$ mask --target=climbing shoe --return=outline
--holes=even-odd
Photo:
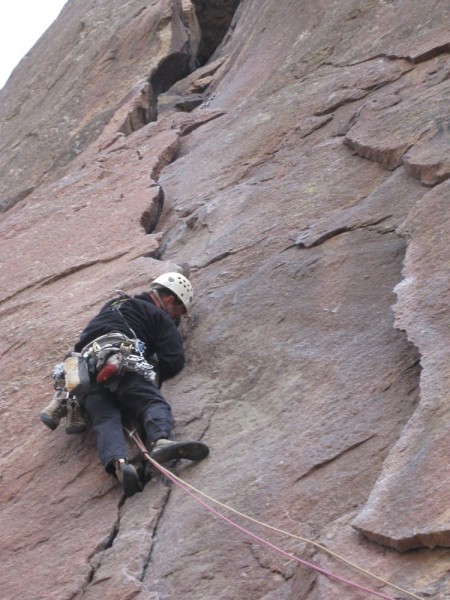
[[[123,489],[125,496],[129,497],[142,490],[142,488],[137,471],[133,465],[129,464],[127,459],[119,459],[115,461],[115,473],[117,478]]]
[[[58,391],[54,394],[53,400],[41,411],[40,416],[40,420],[48,427],[52,430],[55,430],[58,426],[62,417],[66,416],[67,405],[66,394]]]
[[[150,455],[156,462],[163,463],[170,460],[183,458],[193,461],[199,461],[207,457],[209,453],[209,448],[201,442],[195,441],[190,441],[178,442],[162,438],[156,441]]]
[[[75,398],[70,398],[67,400],[66,417],[66,423],[65,430],[67,434],[80,434],[86,431],[87,427],[87,424],[85,420],[80,406],[78,402]]]

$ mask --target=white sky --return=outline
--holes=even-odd
[[[14,68],[56,18],[68,0],[1,0],[0,13],[0,89],[2,88]]]

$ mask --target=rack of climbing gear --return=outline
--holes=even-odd
[[[98,383],[108,384],[111,386],[118,381],[123,372],[128,371],[134,372],[142,376],[147,382],[156,383],[157,379],[157,374],[153,365],[147,361],[144,355],[145,351],[145,344],[140,340],[136,338],[132,339],[121,333],[117,332],[112,332],[97,338],[84,347],[81,352],[81,356],[86,360],[90,371],[96,373],[96,379]]]

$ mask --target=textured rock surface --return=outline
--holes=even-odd
[[[200,438],[211,446],[211,457],[197,465],[178,464],[173,470],[196,487],[256,519],[318,543],[420,597],[446,600],[450,595],[449,448],[448,204],[449,186],[449,2],[255,1],[210,3],[182,1],[132,2],[72,0],[14,73],[0,95],[1,134],[0,309],[2,324],[0,499],[1,547],[0,588],[5,598],[90,599],[291,600],[361,600],[371,597],[308,569],[231,529],[157,475],[140,494],[124,501],[114,480],[100,470],[91,433],[67,437],[63,424],[52,433],[38,421],[39,412],[52,396],[50,369],[70,349],[84,323],[117,288],[136,293],[164,270],[188,266],[196,291],[195,309],[183,327],[188,361],[185,371],[163,388],[177,418],[176,436]],[[238,521],[296,555],[393,598],[407,595],[374,581],[306,542]],[[187,101],[195,96],[202,104],[186,113]],[[201,53],[218,47],[209,63]]]
[[[449,512],[444,499],[448,493],[448,467],[450,460],[448,444],[444,443],[450,434],[448,420],[449,351],[448,346],[449,330],[448,309],[449,297],[448,274],[441,268],[450,258],[448,243],[449,222],[446,208],[450,186],[447,181],[426,194],[416,205],[400,230],[410,241],[404,272],[405,279],[395,288],[399,298],[396,307],[397,325],[407,331],[422,353],[421,404],[406,426],[400,439],[389,455],[380,478],[371,494],[369,501],[355,522],[356,527],[382,543],[388,543],[401,550],[422,546],[434,547],[448,544],[450,532]],[[411,508],[404,510],[405,505]]]

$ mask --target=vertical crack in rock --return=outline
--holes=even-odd
[[[224,38],[232,23],[233,17],[237,9],[240,4],[240,0],[192,0],[195,7],[196,14],[202,35],[199,51],[197,56],[198,64],[203,65],[207,62]]]
[[[172,132],[168,140],[165,137],[162,146],[154,145],[158,149],[154,159],[150,174],[150,178],[152,182],[151,188],[156,188],[156,193],[153,192],[152,201],[143,212],[141,216],[140,223],[147,235],[151,233],[157,228],[164,206],[165,195],[162,186],[157,183],[161,172],[165,167],[173,161],[177,154],[179,147],[179,132]],[[137,150],[140,159],[144,157],[149,148],[145,147]],[[154,257],[158,254],[158,249],[146,255]],[[156,141],[152,139],[150,145]]]
[[[200,55],[192,56],[193,46],[191,39],[193,27],[183,11],[184,5],[179,6],[182,20],[186,28],[188,39],[181,50],[163,58],[151,75],[146,83],[137,90],[133,102],[119,131],[127,136],[152,121],[156,121],[158,117],[157,105],[159,96],[171,88],[176,82],[181,80],[193,71],[198,64],[204,64],[219,45],[229,27],[234,14],[239,4],[239,0],[218,0],[212,2],[195,1],[195,14],[199,13],[198,19],[202,35]],[[147,234],[152,233],[158,225],[164,205],[164,189],[159,185],[157,199],[141,215],[140,223]],[[162,169],[173,160],[176,152],[170,152],[170,157],[167,161],[162,153],[162,159],[150,176],[156,183]],[[153,254],[153,258],[160,258],[160,255]]]
[[[218,404],[214,405],[206,405],[201,412],[200,417],[195,417],[185,423],[185,425],[189,425],[188,424],[198,420],[198,421],[202,422],[206,419],[206,423],[198,437],[199,441],[203,440],[203,439],[210,428],[215,414],[219,408]]]
[[[144,229],[147,235],[153,232],[157,226],[163,209],[164,203],[164,192],[162,187],[158,185],[158,192],[157,197],[153,203],[149,206],[144,211],[141,216],[140,223]]]
[[[167,480],[163,479],[167,482],[168,491],[164,502],[159,512],[158,516],[156,520],[153,528],[149,550],[145,561],[142,567],[142,572],[140,578],[139,578],[141,582],[144,582],[146,573],[151,561],[152,554],[154,552],[158,534],[158,529],[161,521],[166,511],[171,495],[172,490],[171,485]]]
[[[105,551],[112,547],[115,539],[119,533],[120,527],[120,509],[124,502],[122,499],[118,506],[118,513],[117,518],[111,529],[110,533],[97,547],[88,557],[87,561],[90,567],[90,572],[82,589],[83,593],[94,579],[96,573],[101,567]]]
[[[119,516],[110,535],[99,545],[89,558],[90,571],[82,590],[83,598],[95,598],[108,595],[107,590],[113,587],[117,590],[116,597],[129,598],[145,590],[145,585],[143,581],[157,535],[158,524],[163,516],[171,491],[170,486],[160,486],[159,490],[154,490],[156,498],[152,498],[151,509],[145,499],[145,493],[136,495],[129,503],[123,496],[118,506],[119,510]]]

